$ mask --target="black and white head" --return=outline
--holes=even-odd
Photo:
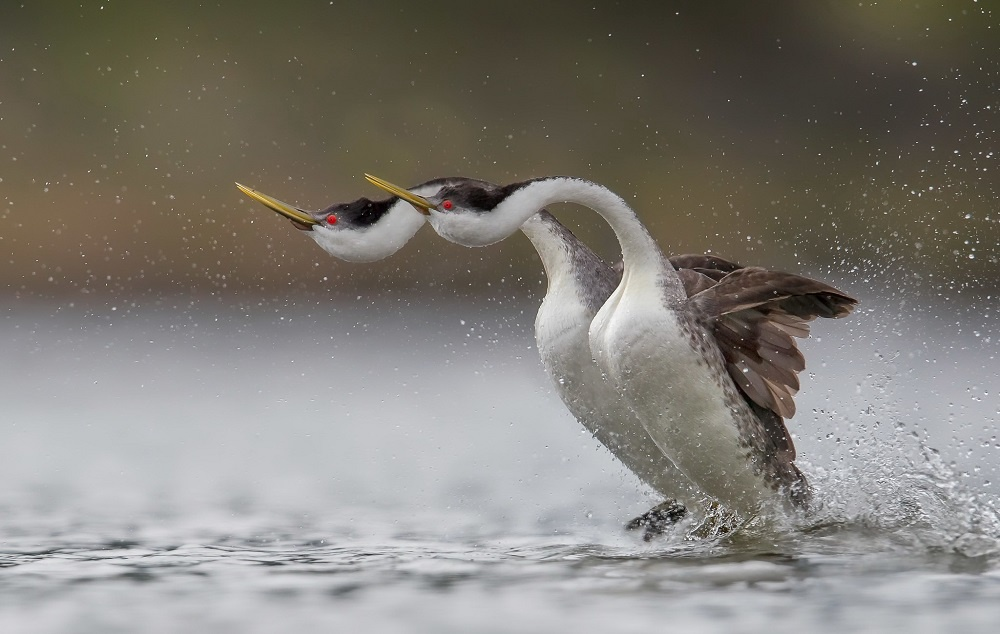
[[[314,211],[299,208],[237,183],[239,190],[291,221],[295,227],[306,232],[322,248],[333,257],[352,262],[372,262],[388,257],[400,249],[424,224],[425,216],[415,210],[411,203],[396,196],[382,200],[359,199],[349,202],[334,204],[322,210]],[[489,184],[458,177],[436,179],[413,187],[412,191],[420,195],[433,196],[443,188],[466,182]]]
[[[461,245],[473,247],[486,246],[503,240],[517,231],[530,216],[541,210],[542,206],[532,207],[528,197],[510,205],[511,195],[525,191],[540,180],[528,181],[502,186],[471,180],[445,185],[433,194],[425,195],[413,189],[404,189],[373,176],[366,175],[368,181],[407,202],[424,214],[437,233],[446,239]]]

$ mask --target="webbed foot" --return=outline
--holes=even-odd
[[[676,500],[668,500],[635,518],[626,524],[625,529],[631,531],[643,529],[643,541],[647,542],[664,533],[688,514],[686,508]]]

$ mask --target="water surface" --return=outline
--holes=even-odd
[[[351,308],[321,300],[286,303],[175,298],[139,303],[11,303],[4,307],[0,351],[3,355],[0,489],[0,631],[34,632],[363,630],[376,632],[647,631],[993,631],[1000,616],[1000,525],[996,510],[996,411],[994,352],[978,338],[934,340],[935,322],[912,323],[909,333],[880,331],[864,311],[849,321],[817,326],[820,338],[805,345],[810,365],[793,423],[802,464],[818,489],[820,512],[775,531],[710,542],[686,540],[682,530],[649,544],[621,529],[623,523],[657,502],[564,412],[540,369],[531,339],[532,305],[387,299],[360,300]]]

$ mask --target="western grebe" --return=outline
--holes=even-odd
[[[648,539],[685,515],[687,507],[697,506],[698,496],[693,486],[660,451],[615,388],[606,381],[591,356],[588,338],[590,322],[621,280],[621,271],[608,266],[568,229],[544,210],[527,221],[520,227],[538,253],[547,277],[547,290],[535,319],[536,344],[545,370],[567,408],[586,429],[643,482],[668,499],[627,525],[632,528],[644,528]],[[308,211],[288,204],[237,183],[242,192],[292,221],[297,228],[308,231],[320,247],[336,258],[366,263],[388,257],[406,243],[425,222],[425,217],[399,197],[376,201],[365,199],[332,205],[321,211]],[[741,267],[713,256],[687,255],[672,259],[694,291],[700,289],[704,270],[718,276]],[[500,188],[484,181],[456,177],[437,179],[413,187],[407,191],[428,197],[447,186],[468,185],[492,191]]]
[[[498,189],[466,184],[450,186],[429,197],[419,196],[378,178],[365,175],[373,184],[408,201],[428,217],[435,230],[446,239],[468,246],[486,246],[509,236],[542,208],[558,202],[575,202],[597,211],[610,224],[620,242],[624,266],[622,280],[597,313],[588,331],[592,355],[612,385],[620,392],[658,447],[700,490],[731,509],[751,518],[774,500],[805,507],[811,495],[808,483],[794,463],[795,449],[782,419],[794,415],[794,396],[804,361],[792,338],[808,335],[808,322],[817,317],[843,317],[850,313],[857,301],[826,284],[797,275],[751,267],[739,268],[720,276],[697,272],[701,288],[688,295],[682,275],[663,255],[655,241],[622,198],[601,185],[573,177],[545,177],[511,184]]]

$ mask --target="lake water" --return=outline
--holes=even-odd
[[[572,421],[542,375],[531,336],[534,304],[380,297],[341,302],[314,298],[277,301],[238,298],[55,303],[8,300],[0,309],[0,352],[4,359],[0,389],[0,632],[225,632],[324,631],[415,632],[690,631],[694,632],[995,631],[1000,620],[1000,522],[997,511],[997,343],[970,328],[959,333],[933,316],[900,324],[869,303],[849,320],[816,325],[818,338],[804,344],[809,365],[791,428],[821,504],[817,516],[769,531],[710,542],[686,540],[681,530],[648,544],[621,526],[658,501]]]

